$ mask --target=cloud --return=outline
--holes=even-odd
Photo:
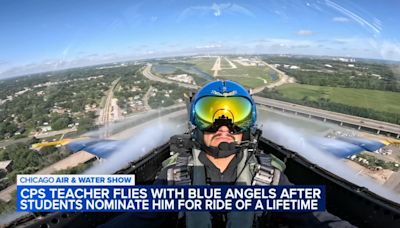
[[[12,66],[8,67],[2,71],[0,71],[0,78],[2,79],[15,76],[44,72],[49,71],[53,71],[71,68],[80,67],[99,64],[103,64],[117,61],[121,61],[130,60],[134,58],[131,56],[126,56],[113,53],[103,54],[92,53],[87,55],[82,56],[72,59],[66,59],[61,54],[60,58],[47,59],[33,63],[28,63],[30,64]]]
[[[380,34],[381,30],[378,23],[375,23],[379,21],[380,22],[378,19],[374,19],[374,23],[371,23],[369,22],[365,19],[353,12],[347,9],[332,1],[328,0],[326,0],[326,5],[336,10],[349,18],[350,18],[359,24],[366,29],[375,34],[375,35]]]
[[[378,50],[380,50],[380,54],[383,58],[388,59],[400,59],[400,44],[399,42],[389,41],[384,41],[378,46]]]
[[[274,10],[273,13],[274,13],[280,17],[286,19],[288,19],[289,18],[287,14],[283,11],[278,10]]]
[[[199,16],[212,15],[216,17],[219,17],[225,14],[239,14],[254,17],[254,14],[248,9],[244,7],[237,4],[225,3],[218,4],[216,3],[211,4],[213,5],[193,6],[189,7],[182,11],[182,12],[179,17],[179,21],[187,17],[194,16]]]
[[[211,8],[214,12],[214,16],[220,16],[221,14],[221,8],[225,8],[227,6],[224,4],[219,5],[214,3],[213,4],[211,7]]]
[[[297,33],[297,35],[302,36],[310,36],[314,34],[314,32],[310,30],[299,30]]]
[[[62,55],[56,59],[41,60],[31,64],[22,65],[4,63],[0,59],[0,78],[5,78],[20,75],[78,67],[122,61],[152,58],[183,56],[203,54],[284,54],[345,56],[395,60],[400,61],[400,42],[396,40],[386,40],[367,37],[332,37],[329,39],[313,40],[308,37],[304,36],[296,39],[272,38],[268,37],[245,41],[239,40],[224,40],[206,41],[195,44],[191,44],[186,46],[178,43],[166,43],[155,49],[151,46],[144,44],[133,47],[134,51],[129,54],[112,53],[108,54],[98,53],[89,53],[72,58],[64,59]]]
[[[68,55],[70,51],[72,45],[70,44],[65,48],[63,49],[62,54],[62,58],[65,59]]]
[[[9,63],[9,61],[0,59],[0,65],[5,65]]]
[[[249,10],[248,9],[237,4],[232,4],[231,6],[226,9],[228,13],[235,13],[242,14],[247,16],[254,17],[254,14]]]
[[[304,40],[295,40],[287,39],[267,38],[269,39],[264,39],[250,44],[250,48],[253,47],[255,53],[263,53],[261,52],[270,53],[287,53],[291,52],[294,54],[299,54],[305,50],[311,49],[318,46],[319,43],[315,42],[316,41]]]
[[[223,46],[220,44],[208,44],[206,45],[196,46],[196,49],[213,49],[220,48]]]
[[[342,56],[356,57],[378,59],[396,60],[400,62],[400,43],[395,40],[379,40],[367,37],[333,37],[330,39],[317,40],[303,39],[293,39],[271,38],[266,38],[254,40],[251,42],[247,42],[245,45],[239,46],[241,44],[235,44],[241,53],[256,54],[292,54],[319,55]]]
[[[153,50],[147,50],[142,53],[145,55],[151,55],[155,54],[155,51]]]
[[[349,22],[350,21],[349,18],[345,17],[336,17],[332,18],[332,21],[337,22]]]
[[[330,40],[327,40],[330,42],[336,44],[347,44],[351,45],[355,44],[361,40],[361,38],[357,38],[352,37],[348,38],[334,38]]]
[[[400,43],[396,40],[390,40],[380,39],[361,37],[349,37],[347,38],[334,38],[328,41],[334,49],[345,48],[349,51],[349,55],[355,56],[355,57],[359,56],[367,58],[382,59],[393,60],[400,61]]]

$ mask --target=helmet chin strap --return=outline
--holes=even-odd
[[[196,128],[197,129],[193,129],[193,137],[198,141],[194,144],[196,145],[203,151],[212,156],[216,158],[222,158],[227,157],[233,154],[239,153],[242,149],[242,145],[237,144],[236,142],[232,142],[230,143],[224,142],[220,143],[217,147],[211,146],[207,146],[205,143],[203,138],[204,136],[203,132]]]
[[[210,146],[206,146],[203,141],[201,144],[200,142],[200,148],[208,154],[216,158],[224,158],[229,156],[233,154],[239,153],[241,149],[241,146],[234,142],[229,143],[225,142],[221,142],[218,146],[219,147]]]

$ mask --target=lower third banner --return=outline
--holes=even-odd
[[[91,185],[75,185],[71,186],[65,185],[22,185],[17,187],[17,211],[24,212],[33,212],[76,211],[83,212],[108,211],[112,212],[121,211],[140,212],[153,211],[294,211],[298,212],[321,211],[325,210],[325,186],[201,186],[151,186]]]

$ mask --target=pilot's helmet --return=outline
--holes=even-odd
[[[241,133],[248,132],[254,125],[256,121],[256,107],[255,103],[247,89],[238,83],[228,80],[217,80],[204,85],[194,96],[191,103],[189,117],[191,123],[200,131],[215,132],[222,126],[227,126],[231,133]]]

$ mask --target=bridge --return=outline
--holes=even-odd
[[[291,113],[295,115],[299,115],[304,116],[310,118],[319,119],[327,123],[327,121],[339,124],[341,126],[346,126],[355,128],[359,130],[363,130],[373,132],[377,134],[381,134],[392,137],[400,138],[400,125],[393,124],[375,120],[333,112],[309,107],[291,103],[270,99],[257,96],[252,96],[257,104],[273,109]]]

